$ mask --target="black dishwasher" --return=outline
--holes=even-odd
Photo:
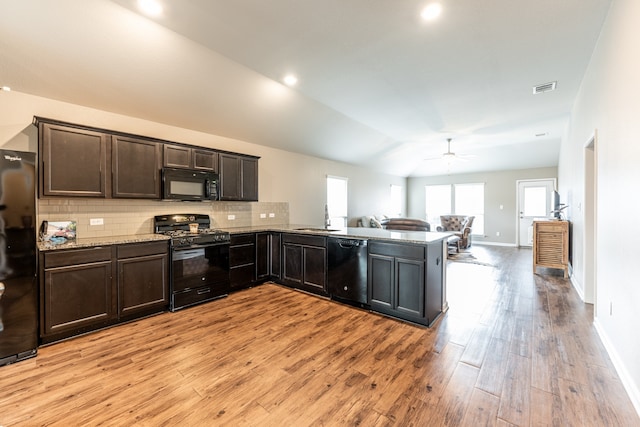
[[[328,239],[328,290],[332,299],[356,305],[362,307],[367,306],[367,240],[330,237]]]

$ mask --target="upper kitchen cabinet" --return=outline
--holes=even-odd
[[[202,149],[180,145],[163,144],[163,165],[166,167],[189,168],[217,172],[218,168],[218,152],[212,150]]]
[[[157,199],[161,198],[161,182],[160,171],[162,163],[162,157],[161,144],[154,141],[122,136],[112,136],[112,196],[120,198],[142,198]]]
[[[41,165],[40,170],[40,196],[58,196],[107,197],[107,160],[110,137],[107,133],[68,126],[49,123],[39,122],[39,148]]]
[[[220,188],[220,200],[241,201],[258,201],[258,157],[239,155],[228,153],[219,153],[219,160]]]

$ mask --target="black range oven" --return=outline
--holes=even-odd
[[[227,295],[229,291],[229,233],[221,230],[211,229],[209,216],[197,214],[180,214],[176,215],[163,215],[154,217],[155,232],[169,235],[171,239],[171,251],[170,310],[175,311],[185,307],[219,298]]]

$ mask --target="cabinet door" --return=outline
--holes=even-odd
[[[210,150],[195,149],[195,147],[192,151],[192,157],[193,165],[194,169],[197,169],[210,171],[217,172],[218,168],[218,153],[214,151]]]
[[[119,316],[124,317],[141,312],[163,311],[168,305],[168,253],[122,259],[117,260],[118,270],[118,308]]]
[[[250,234],[232,235],[229,250],[230,282],[231,289],[251,286],[256,280],[256,257],[255,234]]]
[[[302,257],[302,245],[284,243],[283,248],[282,279],[289,284],[296,286],[302,284],[303,280]]]
[[[418,260],[395,258],[396,282],[396,291],[394,297],[394,309],[405,317],[414,318],[418,321],[424,317],[424,306],[425,300],[424,296],[425,278],[425,261]]]
[[[303,246],[303,284],[314,288],[322,293],[326,293],[326,248],[322,247],[307,246]]]
[[[153,141],[115,136],[112,139],[112,177],[113,197],[130,198],[146,198],[159,199],[161,195],[160,175],[161,161],[161,144]]]
[[[220,197],[221,200],[241,200],[241,191],[242,191],[240,170],[241,166],[240,160],[237,156],[223,153],[219,154],[219,159]]]
[[[245,201],[258,201],[258,160],[251,158],[241,158],[241,169],[242,191],[241,198]]]
[[[368,297],[371,307],[375,309],[391,310],[393,307],[393,298],[395,283],[394,258],[390,256],[374,254],[370,254],[368,262],[368,279],[369,283],[368,290],[369,294]]]
[[[263,280],[268,278],[270,274],[270,233],[262,232],[256,234],[256,276],[257,280]]]
[[[44,270],[44,294],[43,301],[44,335],[73,331],[82,332],[108,323],[114,316],[114,308],[112,288],[111,261],[104,261],[92,263],[66,266],[48,269]]]
[[[44,123],[40,123],[39,128],[39,146],[41,159],[40,176],[40,194],[44,196],[70,196],[93,197],[107,197],[107,152],[109,136],[100,132]]]
[[[269,274],[272,278],[279,279],[281,276],[281,233],[270,233],[270,243],[269,241],[270,249],[270,261]]]
[[[166,167],[189,168],[193,167],[192,156],[192,148],[177,145],[165,144],[163,146],[163,165]]]

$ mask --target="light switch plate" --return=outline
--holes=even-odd
[[[235,215],[228,215],[227,219],[230,220],[235,220]]]
[[[90,224],[91,226],[104,225],[104,219],[102,218],[91,218],[90,220]]]

